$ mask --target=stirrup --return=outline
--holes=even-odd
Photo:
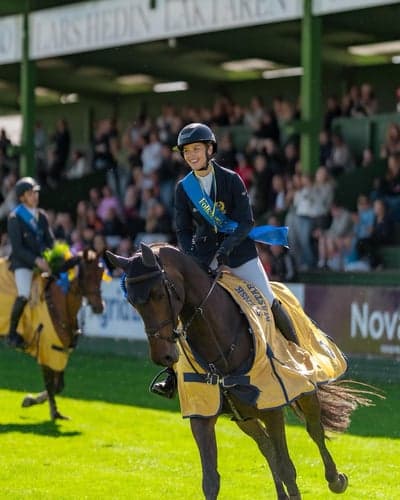
[[[6,343],[8,346],[17,350],[21,350],[23,351],[26,349],[27,345],[22,335],[21,335],[17,332],[13,332],[12,334],[8,334],[5,339]]]
[[[177,385],[176,376],[174,372],[169,368],[165,368],[156,375],[151,382],[149,386],[149,392],[153,393],[171,400],[175,396],[177,389]],[[164,375],[167,372],[167,376],[163,381],[159,381],[160,377]]]

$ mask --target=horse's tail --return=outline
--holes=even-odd
[[[320,404],[321,414],[321,422],[325,431],[340,433],[344,432],[350,427],[352,413],[359,407],[363,407],[374,406],[375,403],[371,397],[376,397],[382,399],[386,398],[376,388],[370,385],[351,380],[343,380],[320,385],[317,390],[317,396]],[[293,408],[298,417],[304,421],[304,415],[299,404],[295,404]]]
[[[321,411],[321,422],[325,430],[328,431],[343,433],[349,428],[351,421],[351,415],[357,408],[362,407],[374,406],[374,402],[371,397],[377,397],[384,400],[384,395],[378,392],[376,388],[367,384],[350,380],[344,380],[321,385],[318,387],[317,394],[320,403]]]

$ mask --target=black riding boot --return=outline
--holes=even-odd
[[[275,298],[271,306],[271,310],[274,318],[275,324],[282,334],[286,339],[295,343],[299,346],[299,342],[295,330],[294,326],[291,319],[279,300]]]
[[[150,386],[150,391],[154,393],[167,398],[170,399],[174,397],[176,393],[177,387],[177,379],[174,370],[171,368],[167,368],[158,374],[152,382]],[[160,382],[155,382],[162,373],[167,373],[167,378]]]
[[[11,347],[18,349],[24,349],[26,346],[23,337],[17,332],[17,328],[19,321],[21,317],[26,304],[28,300],[23,296],[18,296],[15,301],[11,312],[9,333],[6,339],[7,344]]]

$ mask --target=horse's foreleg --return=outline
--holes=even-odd
[[[270,438],[265,428],[261,423],[261,422],[255,419],[236,422],[239,428],[256,442],[261,452],[267,460],[271,471],[275,486],[278,500],[286,500],[289,498],[286,493],[281,479],[280,478],[278,472],[277,460],[274,448]]]
[[[285,485],[290,499],[293,500],[300,500],[301,496],[296,481],[296,471],[293,463],[290,458],[286,440],[284,416],[282,409],[276,409],[274,410],[269,410],[264,413],[260,417],[265,424],[276,455],[277,469],[279,476]]]
[[[45,390],[35,396],[31,394],[28,394],[23,400],[21,406],[25,408],[28,407],[35,406],[33,405],[41,404],[48,400],[48,395],[47,390]]]
[[[55,394],[57,394],[61,392],[64,386],[63,372],[57,372],[45,366],[42,366],[42,370],[50,408],[50,415],[52,420],[61,419],[68,419],[68,417],[62,415],[58,410],[55,398]]]
[[[217,468],[217,450],[215,430],[216,417],[210,418],[200,418],[190,417],[191,429],[199,450],[201,460],[203,476],[202,483],[203,492],[206,500],[216,500],[219,492],[220,484],[220,477]]]
[[[326,446],[325,435],[321,420],[321,409],[317,394],[315,393],[310,395],[306,395],[299,399],[297,403],[304,415],[306,422],[307,431],[310,436],[317,445],[325,468],[325,477],[331,490],[336,493],[341,493],[345,491],[348,485],[348,480],[346,475],[338,472],[336,465],[331,455]]]

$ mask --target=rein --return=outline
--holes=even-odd
[[[164,340],[171,343],[175,343],[179,341],[182,351],[189,362],[190,361],[183,344],[180,340],[187,338],[187,332],[195,319],[199,314],[207,324],[208,330],[218,351],[219,355],[217,359],[209,363],[210,369],[215,370],[215,365],[219,360],[223,361],[226,369],[228,369],[228,357],[235,349],[237,345],[237,337],[228,349],[224,352],[221,347],[207,318],[204,314],[204,307],[215,288],[221,273],[219,271],[215,276],[207,293],[185,324],[178,330],[177,324],[178,324],[176,311],[173,305],[173,294],[179,302],[184,303],[178,293],[175,284],[169,279],[165,270],[157,258],[157,263],[158,269],[140,276],[134,277],[125,277],[125,287],[129,284],[136,284],[160,276],[167,293],[171,315],[172,317],[162,321],[154,327],[145,326],[146,333],[149,339],[155,339]],[[171,336],[163,337],[160,332],[163,328],[172,323],[173,331]]]

